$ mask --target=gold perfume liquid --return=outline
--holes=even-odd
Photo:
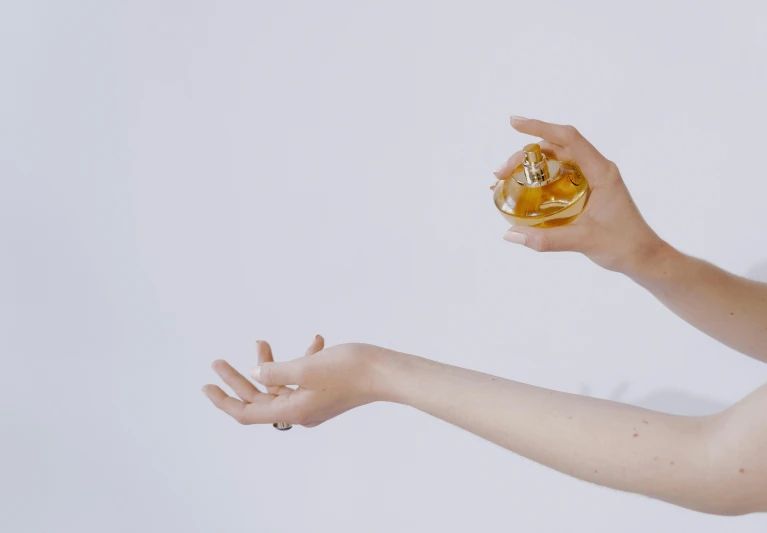
[[[589,188],[587,180],[576,164],[546,158],[537,144],[531,144],[524,147],[525,159],[509,178],[497,184],[493,192],[494,203],[505,219],[513,226],[555,227],[570,223],[581,213],[586,204]]]

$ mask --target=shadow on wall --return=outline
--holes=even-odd
[[[725,403],[703,396],[697,395],[674,389],[662,389],[651,393],[632,401],[628,401],[625,397],[631,383],[623,383],[614,389],[608,397],[609,400],[625,403],[652,410],[671,414],[687,416],[701,416],[713,414],[721,411],[728,407]],[[588,386],[581,385],[581,395],[591,396]]]
[[[753,280],[767,283],[767,262],[762,262],[754,266],[747,272],[746,277]]]

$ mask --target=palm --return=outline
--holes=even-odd
[[[323,405],[322,398],[317,398],[318,392],[300,386],[295,388],[284,386],[266,387],[266,393],[262,392],[248,379],[223,360],[216,360],[212,366],[214,370],[239,398],[238,400],[229,396],[217,385],[206,385],[202,391],[221,409],[243,424],[266,423],[295,418],[293,414],[307,412],[307,406]],[[268,343],[259,340],[257,347],[259,365],[274,361],[271,349]],[[312,356],[324,348],[324,339],[318,334],[307,350],[305,356]],[[302,425],[309,426],[317,425],[325,420],[302,420]]]
[[[230,397],[216,385],[207,385],[203,390],[215,405],[243,424],[259,424],[281,422],[288,422],[310,427],[316,426],[350,409],[369,401],[369,397],[364,394],[365,384],[361,388],[348,384],[355,381],[366,383],[364,377],[354,371],[359,360],[348,344],[324,349],[324,338],[317,336],[306,352],[305,357],[286,364],[298,363],[304,369],[312,368],[313,372],[304,372],[301,386],[266,386],[266,392],[262,392],[250,381],[223,360],[215,361],[212,367],[240,399]],[[258,362],[260,366],[274,362],[271,349],[267,342],[258,342]],[[281,381],[280,383],[297,383],[300,381]]]

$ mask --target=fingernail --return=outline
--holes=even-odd
[[[250,370],[250,373],[251,377],[257,381],[259,381],[261,376],[261,366],[256,366]]]
[[[504,240],[517,244],[524,245],[526,242],[526,235],[517,232],[509,231],[504,235]]]
[[[206,387],[203,387],[201,390],[201,392],[207,397],[208,395],[207,394]]]
[[[507,162],[503,162],[503,163],[499,165],[493,173],[496,175],[502,172],[505,168],[507,164]]]
[[[490,187],[490,190],[494,190],[500,182],[499,180],[495,180]]]
[[[510,117],[512,121],[524,121],[529,120],[525,117],[519,116],[513,116],[513,115]]]

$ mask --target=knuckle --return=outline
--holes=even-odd
[[[368,345],[363,343],[355,342],[344,345],[345,348],[344,355],[347,358],[352,359],[356,358],[359,354],[363,352]]]
[[[576,139],[580,137],[580,134],[576,127],[575,127],[571,125],[565,125],[563,129],[567,138],[571,140],[572,140]]]

